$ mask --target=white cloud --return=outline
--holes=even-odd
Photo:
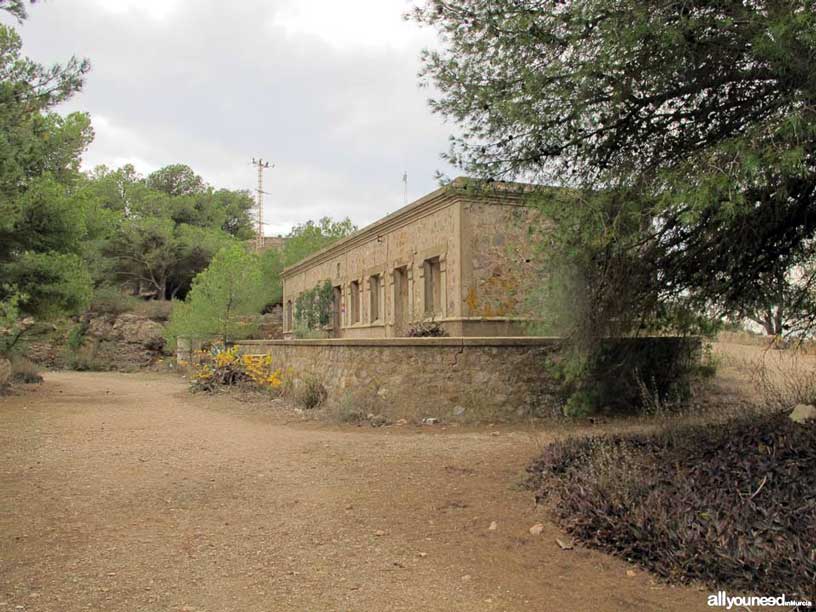
[[[62,108],[90,112],[97,136],[85,157],[86,166],[132,164],[144,174],[170,163],[186,163],[214,186],[254,190],[256,175],[249,161],[253,156],[271,160],[277,167],[267,172],[266,218],[269,232],[279,233],[298,223],[324,216],[349,217],[360,226],[402,206],[402,172],[409,172],[409,200],[435,189],[434,170],[450,171],[438,157],[447,147],[448,128],[429,112],[425,101],[428,91],[417,89],[418,54],[430,34],[401,19],[410,4],[402,0],[357,0],[345,3],[334,0],[248,0],[229,4],[216,0],[135,1],[75,0],[34,4],[30,19],[21,27],[25,53],[46,64],[74,55],[91,58],[92,68],[83,91]]]
[[[95,0],[94,3],[97,8],[119,15],[128,14],[142,14],[156,20],[162,20],[166,19],[172,15],[180,8],[181,0]]]
[[[405,22],[402,17],[412,6],[411,0],[357,0],[346,2],[335,0],[295,0],[283,4],[281,10],[275,14],[271,25],[282,27],[286,33],[292,36],[303,35],[316,37],[337,49],[343,49],[351,46],[378,47],[403,47],[414,46],[418,42],[429,42],[430,34],[419,30],[413,25]]]

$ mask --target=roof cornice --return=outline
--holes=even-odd
[[[296,274],[332,259],[341,252],[355,247],[375,239],[382,234],[392,231],[459,201],[465,200],[480,201],[497,204],[512,204],[519,205],[523,203],[523,194],[530,191],[531,186],[516,183],[496,184],[499,188],[484,188],[484,183],[464,178],[457,178],[449,184],[442,187],[346,237],[335,242],[321,250],[284,269],[281,274],[282,278]]]

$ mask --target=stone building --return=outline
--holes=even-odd
[[[524,196],[530,187],[513,184],[495,184],[490,187],[460,178],[284,270],[283,274],[284,336],[291,339],[294,335],[296,302],[301,293],[327,281],[331,283],[333,299],[331,322],[326,330],[331,337],[346,338],[402,337],[419,321],[437,321],[450,336],[516,336],[525,334],[529,314],[525,301],[530,284],[536,281],[534,251],[529,230],[537,211],[527,205]]]
[[[277,235],[279,236],[264,236],[262,245],[259,250],[263,252],[272,249],[282,249],[286,241],[286,237]],[[253,245],[253,246],[257,245],[257,238],[250,241]]]

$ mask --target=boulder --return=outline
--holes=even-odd
[[[151,347],[163,344],[163,335],[164,329],[163,325],[157,322],[139,315],[129,313],[120,315],[116,320],[112,327],[113,336],[125,342],[135,344]]]
[[[87,328],[84,335],[96,338],[111,338],[114,334],[113,330],[115,317],[109,315],[91,316],[85,315],[82,320],[87,321]]]

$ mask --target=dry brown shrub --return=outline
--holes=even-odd
[[[757,403],[771,410],[780,410],[789,409],[798,404],[816,404],[816,361],[806,353],[797,349],[764,351],[759,357],[744,360],[740,367],[747,375],[748,380],[754,392]]]
[[[545,504],[562,527],[580,541],[633,561],[674,582],[702,581],[714,588],[788,593],[816,597],[816,423],[797,425],[782,412],[734,419],[723,423],[688,426],[671,431],[593,436],[561,440],[548,445],[529,469],[537,501]]]

